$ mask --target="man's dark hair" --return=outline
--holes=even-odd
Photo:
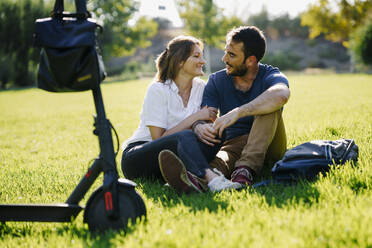
[[[255,56],[257,60],[257,62],[261,60],[263,57],[265,53],[266,47],[266,40],[262,31],[258,28],[254,26],[241,26],[230,31],[227,35],[226,40],[228,41],[230,40],[234,42],[243,42],[244,46],[244,51],[245,59],[246,59],[250,56]]]

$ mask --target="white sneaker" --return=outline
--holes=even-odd
[[[225,178],[225,177],[221,172],[216,169],[212,170],[217,174],[218,174],[218,176],[212,179],[208,184],[210,191],[214,192],[218,192],[223,190],[227,190],[236,189],[242,188],[242,185],[239,183],[233,182]]]

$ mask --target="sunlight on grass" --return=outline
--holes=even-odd
[[[130,227],[126,235],[122,232],[112,232],[102,235],[90,234],[81,214],[71,223],[0,223],[0,247],[225,247],[372,247],[372,76],[364,75],[289,75],[291,94],[290,100],[283,110],[289,148],[310,140],[326,139],[353,138],[359,147],[359,163],[353,168],[350,164],[332,169],[327,175],[314,182],[304,182],[292,187],[271,187],[230,192],[212,193],[179,196],[172,190],[157,182],[139,180],[137,189],[144,199],[147,209],[148,219]],[[56,94],[33,89],[0,92],[0,203],[56,203],[65,201],[89,166],[89,161],[98,155],[98,139],[92,134],[94,107],[91,92]],[[150,79],[103,84],[102,89],[107,115],[119,134],[121,143],[130,136],[137,126],[143,99]],[[83,201],[83,206],[94,189],[102,183],[101,175]],[[119,166],[121,152],[116,159]]]

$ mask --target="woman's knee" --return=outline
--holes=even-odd
[[[193,141],[193,142],[197,141],[197,139],[195,133],[191,130],[184,130],[182,131],[177,133],[178,135],[178,139],[180,140]]]
[[[129,154],[123,153],[121,161],[121,167],[124,177],[128,179],[132,179],[136,178],[136,177],[133,172],[132,164],[134,164],[131,161],[130,156],[127,155]]]

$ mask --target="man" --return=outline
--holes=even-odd
[[[287,78],[276,68],[259,63],[265,53],[266,43],[263,33],[257,28],[253,26],[244,26],[233,30],[228,33],[226,40],[225,53],[222,59],[226,66],[224,70],[215,73],[210,76],[204,92],[202,106],[216,107],[220,112],[220,117],[213,123],[194,123],[193,128],[199,139],[206,144],[213,146],[221,142],[222,134],[225,134],[222,146],[216,157],[209,165],[216,168],[233,181],[246,185],[252,184],[254,176],[260,173],[265,161],[273,163],[282,157],[286,149],[286,138],[282,115],[282,107],[288,101],[290,93]]]
[[[266,41],[262,31],[253,26],[244,26],[232,30],[227,35],[226,40],[225,53],[222,59],[226,66],[224,70],[211,74],[205,87],[201,106],[213,107],[219,110],[221,116],[213,123],[207,123],[203,121],[198,121],[193,124],[193,130],[200,141],[181,144],[185,147],[199,147],[205,157],[179,158],[169,150],[159,153],[159,164],[163,176],[168,183],[181,193],[188,189],[203,186],[203,180],[193,177],[189,171],[190,167],[205,167],[207,162],[237,185],[230,188],[238,188],[252,184],[255,176],[259,174],[265,163],[273,163],[282,157],[286,149],[286,139],[285,130],[282,118],[282,107],[288,101],[290,93],[287,78],[276,68],[258,62],[263,58],[266,48]],[[198,181],[200,185],[196,185]]]

